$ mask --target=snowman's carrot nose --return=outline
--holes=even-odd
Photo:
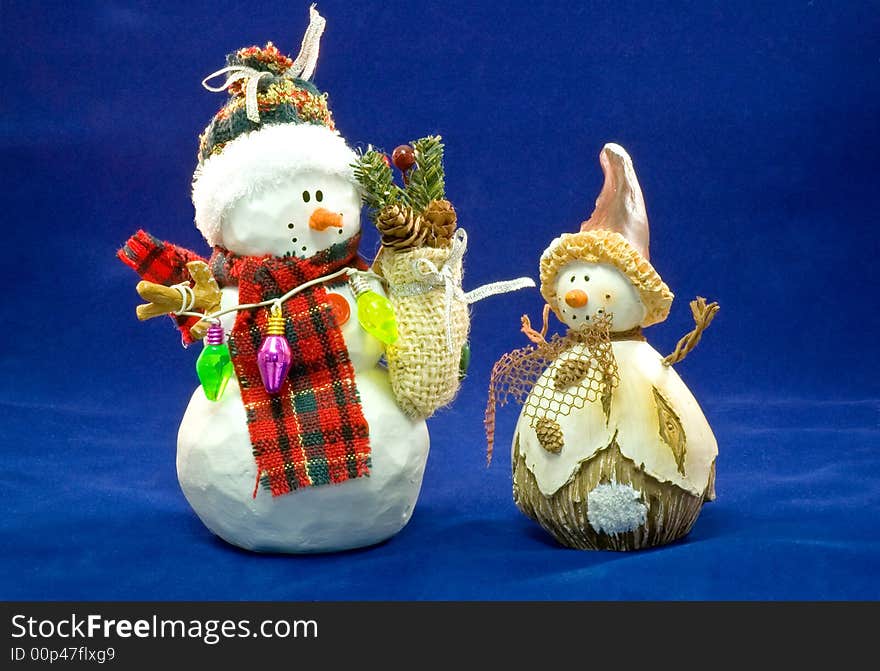
[[[565,301],[571,308],[580,308],[585,306],[588,302],[588,296],[584,291],[577,289],[566,292],[565,297]]]
[[[343,219],[341,214],[332,212],[324,208],[319,207],[312,212],[309,219],[309,224],[310,228],[320,231],[326,230],[329,227],[337,227],[341,228],[343,225]]]

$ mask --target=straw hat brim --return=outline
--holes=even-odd
[[[613,265],[629,279],[637,290],[646,309],[646,314],[640,325],[645,327],[664,321],[669,313],[674,295],[647,259],[634,248],[620,233],[601,229],[561,235],[543,254],[540,263],[541,294],[559,318],[558,299],[555,289],[557,274],[567,264],[576,261]]]

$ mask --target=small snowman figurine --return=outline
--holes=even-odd
[[[375,544],[396,534],[409,520],[418,496],[430,442],[424,418],[451,400],[458,386],[459,358],[469,324],[465,305],[455,305],[455,333],[441,320],[413,325],[386,298],[386,285],[358,256],[362,192],[353,169],[360,159],[336,131],[324,96],[311,82],[325,21],[314,8],[299,57],[291,60],[271,44],[242,48],[227,57],[227,66],[202,82],[212,91],[227,91],[230,97],[203,132],[192,190],[196,225],[214,251],[209,260],[139,230],[119,252],[119,258],[143,277],[137,291],[149,302],[137,309],[141,319],[170,313],[187,344],[204,337],[205,345],[197,364],[201,385],[193,394],[179,429],[177,459],[178,480],[190,505],[210,530],[233,545],[256,551],[293,553],[335,551]],[[414,328],[426,344],[450,340],[450,365],[436,371],[433,392],[418,391],[418,403],[403,403],[380,360],[390,347],[405,353]],[[407,293],[406,300],[426,305],[429,314],[445,314],[443,282]],[[434,235],[433,269],[450,260],[452,228]],[[460,253],[445,276],[461,277]],[[210,87],[208,81],[225,74],[223,86]],[[388,251],[383,267],[388,267],[395,251]]]
[[[630,158],[621,146],[608,143],[599,156],[606,180],[593,213],[577,233],[560,235],[543,253],[540,264],[541,293],[546,301],[543,328],[538,333],[524,315],[522,330],[534,344],[503,356],[493,368],[486,419],[490,458],[493,440],[495,406],[511,398],[523,404],[512,444],[513,488],[515,504],[565,546],[581,549],[631,550],[668,543],[687,534],[699,515],[703,502],[714,499],[716,440],[698,404],[671,365],[681,360],[696,344],[719,307],[700,298],[691,303],[697,327],[680,341],[674,353],[664,358],[646,342],[641,329],[666,320],[674,296],[649,262],[647,218],[643,198]],[[569,328],[566,335],[545,340],[550,309]]]

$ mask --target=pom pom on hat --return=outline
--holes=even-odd
[[[227,65],[248,67],[258,71],[270,72],[280,77],[291,68],[294,60],[280,52],[270,40],[263,49],[256,45],[248,47],[241,48],[227,56]],[[230,93],[234,93],[231,86]]]

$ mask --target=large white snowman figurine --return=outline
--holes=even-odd
[[[200,137],[199,164],[192,182],[196,224],[214,251],[206,266],[197,255],[139,231],[118,254],[144,278],[138,290],[153,303],[141,307],[142,318],[172,311],[186,343],[208,334],[198,369],[203,383],[193,394],[179,429],[177,463],[180,486],[193,509],[210,530],[232,544],[255,551],[299,553],[341,550],[375,544],[397,533],[409,520],[418,496],[430,442],[423,417],[402,411],[379,359],[395,336],[382,284],[368,273],[357,255],[360,230],[361,195],[351,167],[359,159],[335,129],[323,95],[311,83],[323,21],[315,10],[298,59],[289,59],[272,46],[243,48],[228,56],[224,86],[230,97]],[[218,313],[219,324],[198,318],[198,313]]]
[[[648,261],[648,224],[642,194],[629,156],[619,145],[607,144],[599,155],[606,179],[593,214],[578,233],[564,234],[552,242],[540,259],[541,291],[546,301],[543,330],[536,332],[524,316],[523,331],[536,344],[503,356],[494,369],[487,418],[491,446],[495,404],[511,397],[523,403],[512,445],[515,502],[522,511],[543,526],[563,545],[584,549],[628,550],[667,543],[689,532],[705,500],[713,499],[717,443],[698,403],[671,366],[692,349],[718,308],[699,299],[691,304],[698,327],[681,341],[674,354],[664,358],[646,342],[641,329],[666,319],[674,296]],[[551,309],[568,328],[567,335],[546,340],[547,316]]]

